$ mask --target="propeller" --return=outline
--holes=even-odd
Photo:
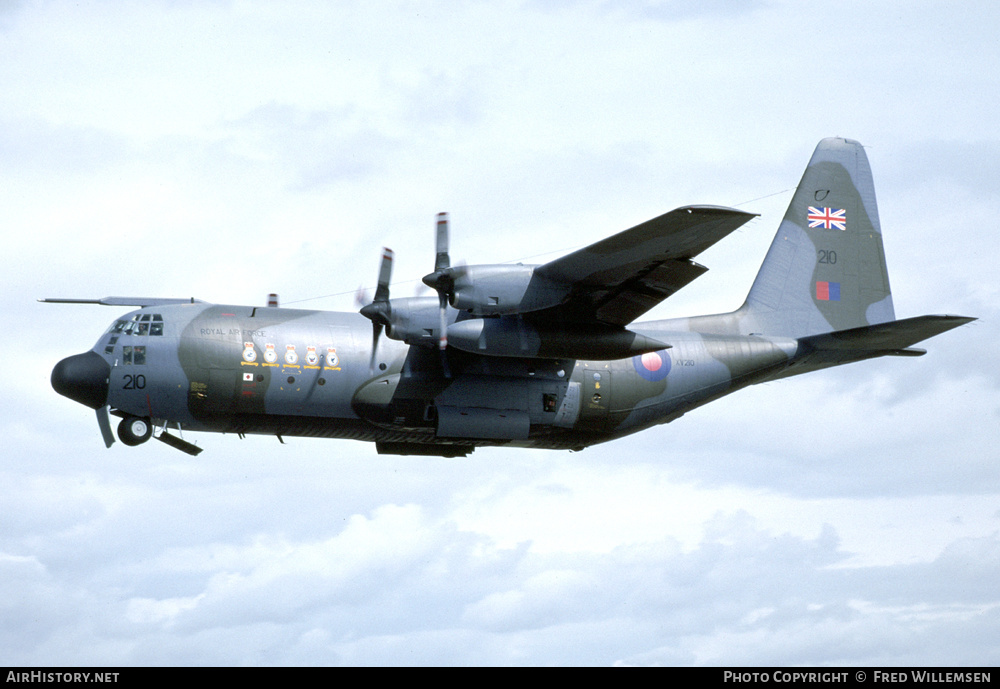
[[[449,222],[447,213],[439,213],[437,217],[436,232],[436,254],[434,272],[423,277],[422,282],[437,291],[439,303],[439,347],[444,375],[450,377],[447,352],[447,309],[451,293],[454,289],[455,279],[455,272],[451,265],[448,251],[449,243]],[[392,307],[389,297],[389,285],[392,269],[393,251],[384,247],[380,267],[378,284],[374,298],[371,302],[360,308],[360,313],[373,322],[373,336],[370,368],[374,369],[378,343],[384,328],[392,328]],[[398,333],[399,338],[406,340],[406,333]],[[390,331],[390,335],[396,337],[397,333]],[[402,311],[399,316],[406,316]]]
[[[373,301],[360,309],[361,314],[373,322],[373,339],[370,363],[370,369],[374,369],[374,365],[378,344],[383,328],[390,326],[391,307],[389,300],[389,285],[392,271],[393,251],[384,246],[379,271],[378,283]]]
[[[437,215],[436,236],[436,255],[434,272],[427,275],[422,279],[423,283],[437,291],[439,299],[439,347],[442,352],[447,349],[447,316],[446,312],[449,296],[454,287],[454,276],[450,266],[449,245],[449,222],[447,213],[442,212]]]

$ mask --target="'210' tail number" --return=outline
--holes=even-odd
[[[123,389],[127,390],[140,389],[144,389],[146,385],[146,380],[143,374],[133,375],[129,374],[124,376],[123,381]]]

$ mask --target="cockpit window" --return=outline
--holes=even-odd
[[[129,346],[127,345],[122,347],[122,361],[123,365],[146,365],[146,346]]]
[[[116,334],[122,334],[138,336],[162,336],[164,331],[164,323],[161,314],[147,314],[136,314],[129,320],[121,320],[117,321],[109,328],[109,332]]]

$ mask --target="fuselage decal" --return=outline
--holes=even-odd
[[[827,207],[821,208],[810,206],[808,210],[807,218],[810,228],[815,228],[832,229],[846,231],[846,209],[836,209]]]
[[[822,301],[840,301],[841,289],[840,282],[816,281],[816,299]]]
[[[665,379],[669,373],[671,368],[671,359],[665,350],[650,352],[632,357],[633,367],[640,377],[648,381],[655,382],[661,381]]]

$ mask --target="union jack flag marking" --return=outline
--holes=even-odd
[[[821,227],[825,229],[829,229],[846,230],[846,209],[817,208],[809,206],[807,218],[809,223],[808,227],[813,228]]]

